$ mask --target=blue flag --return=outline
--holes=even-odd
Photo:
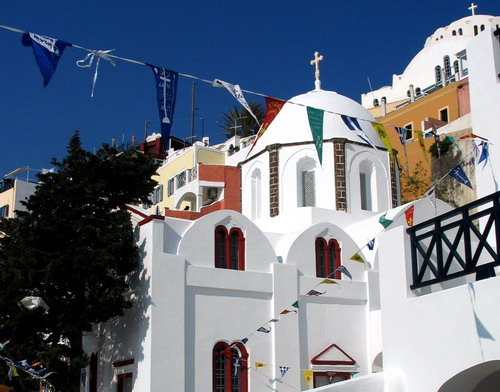
[[[482,162],[487,160],[489,155],[488,144],[488,142],[482,141],[479,144],[480,147],[482,147],[480,156],[478,160],[478,164]]]
[[[373,144],[366,134],[362,129],[357,118],[341,114],[342,115],[340,115],[343,121],[348,128],[350,130],[356,133],[359,138],[371,146],[371,147],[376,149],[375,145]]]
[[[35,59],[43,77],[44,87],[46,87],[55,71],[59,60],[66,46],[72,46],[72,44],[42,35],[31,33],[25,33],[22,37],[22,44],[25,46],[32,46]]]
[[[161,127],[161,136],[164,148],[165,150],[167,148],[172,124],[175,106],[178,77],[178,72],[167,70],[167,69],[147,64],[152,69],[155,76],[157,91],[157,97]]]
[[[402,127],[395,127],[396,130],[398,134],[401,143],[404,147],[406,144],[406,128]]]
[[[459,182],[467,186],[473,190],[472,185],[469,180],[465,173],[459,164],[456,167],[452,169],[448,174]]]

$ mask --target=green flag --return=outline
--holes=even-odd
[[[387,228],[391,223],[392,225],[393,221],[388,219],[386,219],[386,213],[379,218],[379,223],[381,223],[384,228]]]
[[[322,154],[323,132],[323,124],[324,110],[316,109],[311,107],[307,107],[307,111],[309,123],[311,130],[313,138],[317,151],[320,163],[322,165]]]

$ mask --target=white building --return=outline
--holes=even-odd
[[[499,194],[480,206],[469,206],[455,211],[437,199],[435,208],[428,198],[398,207],[398,182],[387,151],[370,123],[374,119],[360,104],[333,92],[321,90],[318,82],[317,89],[290,99],[247,157],[250,145],[226,158],[226,164],[241,168],[241,211],[218,210],[193,220],[153,215],[137,207],[130,207],[141,255],[141,271],[132,279],[130,296],[136,303],[124,316],[97,326],[84,342],[92,362],[82,376],[82,391],[253,391],[294,391],[312,389],[340,392],[402,392],[493,391],[500,383],[500,316],[496,311],[500,282],[493,269],[500,265],[497,253],[500,222]],[[500,43],[489,26],[467,44],[471,89],[471,106],[482,89],[499,98]],[[314,143],[306,107],[324,110],[322,161]],[[498,111],[493,109],[477,97],[478,113],[496,112],[490,118],[498,130]],[[362,133],[349,130],[341,115],[358,120]],[[405,213],[413,205],[414,226],[409,232]],[[473,110],[472,121],[478,128],[486,125]],[[373,142],[375,150],[359,137],[357,133]],[[394,222],[386,227],[380,223],[381,217]],[[488,50],[484,61],[474,59]],[[353,278],[337,269],[342,265]],[[443,219],[435,216],[447,212]]]

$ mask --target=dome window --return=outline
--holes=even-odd
[[[462,28],[459,28],[458,32],[460,36],[463,35],[463,31]]]
[[[379,101],[378,99],[374,99],[373,102],[373,106],[375,107],[379,106]]]
[[[484,31],[485,29],[485,25],[481,25],[480,30],[480,31]]]
[[[476,25],[474,25],[474,34],[475,36],[478,35],[479,31],[478,26]]]
[[[456,36],[457,34],[456,30],[453,30],[452,33],[453,36]]]

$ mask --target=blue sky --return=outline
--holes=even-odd
[[[314,89],[314,69],[309,63],[316,50],[325,57],[320,66],[323,89],[336,91],[359,102],[361,94],[369,91],[368,76],[374,89],[391,83],[392,75],[402,73],[407,64],[423,46],[426,38],[438,28],[470,14],[470,1],[435,0],[378,2],[354,0],[348,1],[326,0],[322,1],[272,0],[237,1],[99,0],[74,1],[62,0],[0,0],[0,24],[53,37],[91,49],[115,49],[114,54],[209,80],[217,78],[268,96],[285,99]],[[101,60],[94,96],[90,96],[95,68],[79,69],[75,62],[84,58],[87,52],[71,47],[67,48],[49,85],[45,89],[31,49],[21,46],[21,34],[0,29],[0,131],[1,137],[0,176],[25,165],[35,169],[50,168],[51,157],[63,158],[67,143],[74,130],[79,130],[84,148],[91,151],[115,137],[118,142],[129,142],[134,134],[137,140],[143,139],[145,118],[150,121],[149,132],[160,131],[154,78],[150,68],[116,60],[116,68]],[[196,84],[195,136],[210,136],[213,143],[224,140],[218,121],[236,102],[225,89],[215,88],[204,82],[194,80]],[[180,76],[172,135],[182,139],[191,135],[191,86],[193,79]],[[477,14],[500,15],[500,5],[497,0],[478,1]],[[261,97],[245,94],[247,101],[263,101]]]

